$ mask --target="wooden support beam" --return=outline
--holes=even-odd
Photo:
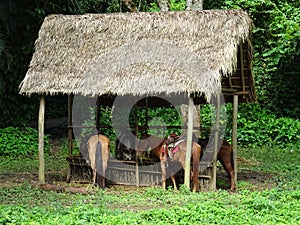
[[[101,109],[100,100],[100,96],[97,97],[96,106],[96,115],[95,119],[96,129],[99,135],[100,131],[100,115]]]
[[[74,96],[75,95],[72,94],[68,95],[68,148],[69,156],[72,155],[73,149],[73,140],[72,142],[73,136],[72,120],[72,116],[73,100]]]
[[[188,115],[188,121],[187,140],[187,146],[185,164],[185,168],[184,181],[184,185],[188,188],[190,188],[190,172],[191,172],[190,168],[191,156],[192,144],[193,126],[193,115],[194,107],[193,100],[190,96],[189,98]]]
[[[216,96],[216,113],[215,126],[214,143],[214,149],[213,162],[213,166],[212,183],[211,181],[212,186],[211,188],[213,191],[216,190],[217,171],[217,156],[219,148],[219,138],[220,120],[220,96],[218,93]]]
[[[233,110],[232,125],[232,143],[233,151],[234,169],[234,181],[237,188],[237,123],[238,105],[238,95],[234,95],[233,98]]]
[[[246,90],[245,83],[245,76],[244,65],[243,50],[243,46],[241,43],[240,48],[240,57],[241,69],[240,73],[241,71],[242,85],[242,91],[244,92]],[[245,96],[242,97],[245,98]]]
[[[138,187],[140,186],[139,171],[139,165],[138,160],[139,160],[137,156],[136,157],[135,163],[136,167],[135,166],[136,170],[136,186]],[[138,137],[138,124],[137,105],[135,105],[134,108],[134,112],[135,128],[135,136]],[[137,142],[135,148],[136,150],[137,148]]]
[[[203,138],[202,127],[201,112],[201,104],[199,104],[198,107],[198,112],[199,124],[199,128],[194,128],[197,129],[198,129],[199,133],[199,138]]]
[[[41,184],[45,184],[45,168],[44,149],[44,126],[45,122],[44,118],[45,112],[45,97],[43,94],[40,99],[40,103],[38,120],[39,138],[38,152],[39,160],[39,183]]]

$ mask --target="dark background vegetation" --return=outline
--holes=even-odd
[[[300,12],[298,0],[221,0],[214,1],[210,0],[204,1],[204,9],[246,9],[254,22],[255,26],[253,33],[254,59],[253,63],[258,100],[258,104],[253,104],[246,106],[247,110],[255,110],[260,109],[267,114],[271,112],[277,119],[282,117],[300,119],[300,103],[299,99],[300,91],[300,27]],[[24,0],[0,0],[0,7],[0,124],[1,128],[12,126],[28,126],[30,121],[38,116],[39,98],[35,94],[29,97],[18,95],[19,85],[27,71],[31,57],[34,51],[34,43],[38,35],[38,31],[46,15],[59,13],[64,14],[103,13],[124,12],[129,11],[121,1],[111,0],[34,0],[30,1]],[[62,117],[67,115],[67,96],[46,96],[46,118]],[[150,0],[134,1],[140,11],[157,11],[157,3]],[[184,10],[185,0],[171,0],[172,10]]]

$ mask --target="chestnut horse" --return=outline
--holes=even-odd
[[[96,185],[96,175],[98,174],[100,177],[100,183],[98,180],[97,183],[100,188],[105,188],[106,186],[106,182],[105,175],[109,158],[110,152],[110,142],[109,138],[104,135],[98,134],[99,135],[94,135],[90,137],[87,143],[88,149],[89,162],[93,172],[92,177],[93,185]]]
[[[234,170],[233,151],[232,146],[225,140],[223,140],[217,155],[217,161],[218,159],[227,173],[229,177],[230,181],[230,190],[233,191],[236,189],[236,185],[234,179]],[[198,142],[198,144],[201,146],[203,151],[201,152],[204,153],[206,148],[207,148],[208,143],[208,139],[200,139],[199,137]],[[202,157],[203,154],[200,156]]]
[[[187,143],[185,139],[179,143],[178,143],[176,151],[172,150],[170,156],[168,149],[167,143],[169,138],[162,138],[154,136],[148,135],[144,135],[140,140],[137,149],[136,156],[140,156],[146,151],[150,148],[151,154],[155,156],[159,159],[161,163],[162,181],[162,188],[166,190],[166,168],[168,164],[167,159],[179,162],[184,170],[185,170],[186,147]],[[191,154],[192,162],[192,176],[193,186],[192,191],[199,191],[199,182],[198,178],[199,170],[199,164],[201,152],[201,146],[194,141],[192,144],[192,150]],[[171,179],[173,183],[174,189],[177,190],[175,178],[175,172],[171,171]]]

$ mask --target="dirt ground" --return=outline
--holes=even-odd
[[[275,185],[271,174],[246,170],[243,170],[238,173],[238,181],[242,189],[246,188],[252,190],[262,190],[269,189],[276,186]],[[9,188],[18,186],[24,183],[28,183],[34,186],[38,184],[38,173],[26,173],[22,173],[12,174],[9,173],[0,175],[0,188]],[[67,178],[65,172],[54,172],[46,173],[46,182],[50,184],[55,184],[61,186],[81,188],[87,188],[91,186],[91,184],[81,183],[72,181],[69,183],[66,182]],[[229,189],[229,182],[227,174],[224,171],[220,170],[217,177],[217,189]],[[120,187],[120,185],[109,185],[108,190],[115,190],[120,189],[133,190],[137,188],[130,186],[124,187]]]

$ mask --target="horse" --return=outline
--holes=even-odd
[[[116,158],[122,160],[132,160],[136,158],[135,153],[135,139],[133,135],[130,131],[126,130],[123,130],[115,142],[116,150]]]
[[[108,163],[110,152],[110,142],[109,138],[104,135],[98,134],[99,135],[94,135],[89,138],[87,143],[88,149],[88,151],[89,163],[92,169],[92,179],[93,185],[97,185],[101,188],[105,188],[106,186],[106,182],[105,175]],[[96,184],[96,177],[97,173],[100,177],[100,183],[98,180]]]
[[[171,144],[171,136],[164,138],[153,136],[147,134],[147,135],[142,136],[137,147],[137,151],[136,154],[139,158],[142,154],[150,148],[150,153],[160,160],[161,165],[162,179],[162,188],[166,190],[166,168],[168,164],[167,160],[179,162],[184,170],[186,169],[185,161],[186,155],[186,147],[187,143],[186,139],[182,140],[176,144],[176,147],[172,149],[168,149],[168,144]],[[192,142],[192,150],[191,154],[192,162],[192,176],[193,186],[192,191],[199,191],[199,182],[198,178],[199,170],[199,164],[201,152],[201,146],[195,142]],[[171,173],[171,178],[175,191],[177,188],[175,178],[175,173],[173,170]]]
[[[230,190],[233,191],[236,189],[236,185],[234,179],[234,166],[233,155],[233,151],[232,147],[228,141],[224,139],[221,144],[220,148],[217,155],[217,160],[220,162],[227,173],[229,177],[230,183]],[[203,150],[201,156],[202,159],[203,154],[207,148],[209,139],[203,139],[199,138],[197,141],[197,143],[201,146]]]

